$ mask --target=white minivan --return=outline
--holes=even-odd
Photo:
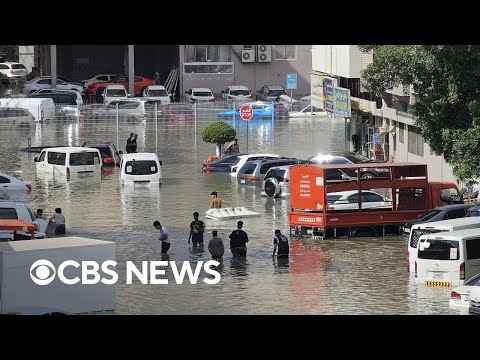
[[[81,147],[56,147],[43,149],[39,157],[35,157],[34,160],[36,164],[37,171],[57,175],[62,175],[68,178],[73,174],[83,176],[87,176],[101,173],[102,165],[102,158],[99,150],[95,148]]]
[[[464,281],[472,277],[480,272],[480,229],[468,229],[441,233],[424,235],[420,237],[418,248],[418,258],[415,264],[415,281],[419,284],[424,284],[428,286],[458,286],[463,285]]]
[[[419,238],[423,235],[435,233],[477,228],[480,229],[480,220],[476,221],[477,217],[467,217],[465,218],[461,218],[417,224],[412,226],[407,245],[407,265],[411,273],[415,272],[415,262],[417,259],[417,250]]]
[[[122,185],[159,185],[162,181],[162,162],[160,161],[155,153],[131,153],[129,154],[123,154],[120,167],[121,168],[120,179]]]

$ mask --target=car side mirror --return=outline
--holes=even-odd
[[[38,157],[34,157],[34,162],[38,162]]]

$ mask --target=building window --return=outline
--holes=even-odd
[[[275,45],[275,60],[295,60],[296,58],[296,45]]]
[[[399,133],[399,141],[400,143],[404,143],[404,130],[405,124],[400,122],[398,123]]]
[[[218,45],[196,45],[195,52],[195,62],[219,62],[220,60],[220,46]]]
[[[408,129],[408,152],[413,154],[416,155],[423,157],[424,153],[424,144],[423,139],[420,133],[420,129],[418,127],[410,126],[409,124]]]

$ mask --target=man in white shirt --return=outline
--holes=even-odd
[[[166,227],[162,226],[160,222],[156,220],[153,224],[153,225],[156,229],[160,230],[160,234],[159,241],[160,239],[162,243],[161,246],[161,254],[166,254],[170,247],[170,243],[168,235],[168,231]]]
[[[55,210],[55,214],[49,220],[53,220],[55,224],[55,235],[64,235],[66,230],[65,225],[65,218],[62,214],[62,212],[61,208],[56,208]]]

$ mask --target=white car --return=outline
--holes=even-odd
[[[211,90],[207,88],[192,88],[184,93],[187,95],[185,95],[187,102],[193,103],[197,102],[202,103],[214,102],[215,98]]]
[[[252,97],[251,91],[246,86],[240,85],[236,85],[234,86],[228,86],[225,91],[224,89],[222,92],[222,99],[228,102],[246,102],[251,101]]]
[[[316,116],[327,116],[327,112],[324,111],[312,105],[308,105],[308,106],[299,111],[295,112],[291,112],[289,113],[289,117],[296,118],[300,117],[302,118]]]
[[[170,99],[171,94],[168,94],[164,86],[160,85],[150,85],[152,86],[147,86],[144,90],[142,96],[147,98],[150,100],[160,100],[162,105],[167,105],[171,103],[171,97]]]
[[[254,154],[240,155],[236,161],[231,167],[231,176],[237,176],[238,170],[242,168],[248,160],[249,161],[278,158],[281,156],[277,154],[265,153],[260,153],[258,154]]]
[[[358,199],[358,190],[350,190],[352,191],[333,192],[327,194],[328,210],[359,210]],[[392,201],[378,193],[374,192],[375,191],[364,190],[361,195],[362,205],[362,209],[371,209],[392,208]]]
[[[20,63],[14,62],[2,62],[4,63],[0,63],[0,74],[8,78],[23,78],[27,76],[28,72],[24,65]]]
[[[104,101],[104,105],[108,105],[110,103],[115,100],[121,99],[128,98],[128,94],[126,89],[125,89],[124,85],[120,85],[112,84],[111,85],[107,85],[102,95]]]
[[[101,82],[109,82],[113,80],[114,78],[118,77],[118,74],[115,74],[112,73],[108,74],[100,74],[92,77],[86,80],[82,80],[81,83],[82,83],[85,90],[88,89],[88,86],[94,83]]]
[[[464,284],[460,286],[456,287],[452,289],[449,304],[450,308],[469,308],[469,298],[470,292],[475,285],[480,282],[480,273],[474,276],[468,280],[464,282]]]
[[[39,228],[39,224],[34,213],[33,212],[30,205],[21,202],[11,201],[0,201],[0,219],[6,219],[25,220],[37,226],[37,230]],[[13,232],[5,231],[0,231],[0,239],[13,240]],[[38,239],[46,237],[45,232],[35,231],[35,239]],[[30,239],[30,233],[21,231],[19,231],[16,233],[26,239]]]
[[[35,91],[31,94],[53,93],[60,93],[58,92],[65,93],[73,93],[76,97],[77,106],[82,106],[83,104],[83,100],[81,95],[78,91],[74,90],[63,90],[57,89],[46,88]]]
[[[41,89],[46,89],[44,88],[50,89],[52,88],[51,79],[50,77],[38,77],[31,80],[26,83],[23,88],[23,94],[29,94]],[[82,86],[76,85],[77,84],[68,83],[58,78],[57,79],[56,88],[60,90],[73,90],[77,91],[81,94],[84,90]]]
[[[284,198],[290,195],[290,188],[289,184],[290,180],[290,169],[291,165],[284,166],[279,166],[270,168],[265,175],[262,185],[262,190],[261,195],[270,197],[279,198]]]
[[[2,173],[0,173],[0,193],[3,193],[5,191],[26,191],[30,192],[32,189],[32,182],[30,181],[24,181],[12,176]]]

